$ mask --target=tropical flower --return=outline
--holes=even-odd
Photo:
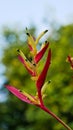
[[[37,50],[37,45],[39,42],[39,41],[41,38],[48,30],[43,31],[38,37],[36,40],[32,35],[31,37],[31,35],[28,30],[29,29],[26,29],[26,33],[28,37],[28,46],[30,50],[30,52],[32,56],[32,60],[30,62],[28,59],[21,50],[18,49],[17,52],[18,50],[18,58],[25,67],[29,73],[32,77],[30,78],[33,80],[35,80],[36,84],[37,92],[35,96],[32,95],[24,91],[22,91],[18,89],[13,86],[9,85],[6,85],[6,88],[13,94],[21,100],[27,103],[32,104],[33,104],[39,107],[43,110],[48,113],[61,123],[61,124],[69,130],[71,130],[71,128],[67,125],[58,117],[52,112],[47,108],[46,107],[44,104],[43,99],[46,87],[47,87],[49,83],[48,80],[46,83],[45,81],[47,74],[49,68],[51,63],[51,49],[48,49],[49,45],[49,42],[47,41],[44,42],[41,47],[40,51]],[[46,59],[45,64],[41,72],[42,73],[38,73],[38,64],[40,60],[41,60],[44,55],[46,51],[47,50],[48,50],[48,54]],[[69,61],[73,69],[73,62],[71,58],[69,57],[68,56],[68,61]]]
[[[46,29],[43,33],[41,33],[37,39],[33,38],[29,32],[26,33],[28,37],[28,46],[30,50],[30,51],[32,54],[32,61],[30,62],[21,50],[18,49],[17,52],[18,50],[18,59],[20,60],[27,70],[32,77],[31,79],[36,81],[37,93],[35,96],[33,96],[27,93],[17,89],[17,88],[14,87],[9,85],[6,85],[6,88],[12,93],[20,99],[25,102],[32,104],[39,105],[43,103],[42,98],[43,94],[41,94],[41,90],[44,84],[46,77],[48,69],[50,65],[51,59],[51,49],[48,50],[48,54],[45,65],[41,73],[39,75],[37,72],[37,67],[38,67],[37,65],[42,58],[49,46],[49,42],[47,41],[45,41],[41,47],[40,51],[37,50],[37,45],[40,39],[47,31]]]

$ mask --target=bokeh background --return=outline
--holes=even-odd
[[[13,1],[7,0],[0,0],[0,130],[66,130],[63,126],[50,116],[41,110],[32,105],[27,104],[21,101],[14,96],[5,89],[4,84],[10,84],[18,88],[23,89],[30,93],[34,94],[36,93],[35,84],[31,81],[30,76],[27,72],[25,68],[23,66],[18,60],[17,55],[17,51],[16,51],[18,48],[23,50],[26,56],[29,57],[29,51],[27,45],[27,38],[25,32],[25,28],[28,27],[32,35],[36,36],[36,38],[39,34],[39,33],[46,29],[48,29],[48,33],[41,39],[39,43],[39,47],[47,38],[50,43],[50,46],[52,50],[52,63],[47,75],[47,79],[45,80],[51,80],[51,82],[48,87],[46,91],[46,97],[44,100],[46,106],[57,115],[64,121],[72,128],[73,128],[73,81],[72,77],[73,73],[71,69],[70,70],[70,66],[66,61],[67,57],[69,54],[73,57],[73,0],[35,0],[37,1],[31,0],[26,0],[28,1],[22,0],[11,0]],[[41,68],[39,69],[41,72],[42,66],[46,57],[46,53],[45,56],[40,63]]]

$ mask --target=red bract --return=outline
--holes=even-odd
[[[18,56],[19,60],[20,60],[28,71],[32,76],[36,76],[36,72],[32,70],[29,66],[28,67],[24,58],[23,60],[23,57],[19,55]]]
[[[32,104],[30,100],[29,101],[28,97],[23,94],[22,93],[21,91],[14,87],[9,85],[6,85],[6,88],[13,94],[21,100],[30,104]]]
[[[49,45],[48,41],[46,44],[45,42],[45,46],[38,52],[34,58],[34,62],[37,63],[40,61],[47,49]]]
[[[47,73],[48,70],[51,62],[51,49],[49,49],[47,59],[44,67],[42,71],[37,80],[36,85],[39,91],[40,91],[44,83]]]

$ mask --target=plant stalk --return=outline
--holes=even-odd
[[[57,116],[46,107],[47,106],[41,105],[43,106],[40,106],[42,110],[48,113],[57,120],[59,121],[57,122],[59,122],[66,128],[68,129],[66,130],[73,130],[64,122]]]

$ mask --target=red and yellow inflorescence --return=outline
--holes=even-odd
[[[31,35],[27,29],[27,33],[26,33],[28,38],[28,42],[27,43],[30,50],[30,52],[32,56],[32,60],[30,61],[24,54],[21,50],[18,50],[18,58],[27,70],[31,76],[31,79],[34,80],[36,85],[37,91],[34,97],[33,95],[32,95],[24,91],[22,91],[10,85],[6,85],[6,88],[13,94],[21,100],[27,103],[32,104],[33,104],[39,107],[43,110],[48,113],[57,120],[66,128],[68,129],[66,130],[73,130],[58,117],[45,106],[43,100],[45,90],[48,85],[49,82],[47,81],[46,83],[45,81],[47,74],[49,68],[51,63],[51,49],[47,49],[49,48],[49,42],[47,41],[44,42],[41,47],[40,51],[37,50],[37,45],[39,42],[39,41],[41,38],[48,30],[46,30],[39,35],[37,39],[36,39],[32,36]],[[39,62],[42,58],[47,50],[48,50],[47,58],[46,59],[45,64],[40,74],[38,71],[38,64]],[[73,58],[69,56],[68,55],[67,59],[70,64],[72,69],[73,69]]]
[[[48,30],[46,30],[39,35],[37,39],[36,39],[32,36],[31,35],[27,29],[27,34],[26,32],[28,39],[27,43],[30,50],[31,56],[32,54],[32,58],[31,63],[21,50],[17,50],[18,52],[18,58],[22,63],[25,67],[31,76],[32,81],[33,80],[35,80],[36,83],[37,93],[35,96],[29,94],[24,91],[25,92],[23,92],[12,86],[8,85],[6,85],[6,88],[12,93],[20,99],[25,102],[32,104],[39,105],[43,105],[43,99],[44,87],[45,89],[48,84],[48,81],[45,83],[46,76],[49,68],[50,67],[51,59],[51,49],[49,49],[47,48],[49,47],[49,42],[47,41],[45,41],[42,45],[40,50],[38,52],[37,47],[37,43],[38,45],[39,41],[44,34],[47,33]],[[41,73],[38,73],[38,64],[40,60],[41,60],[45,53],[47,49],[48,49],[48,55],[43,69]]]

